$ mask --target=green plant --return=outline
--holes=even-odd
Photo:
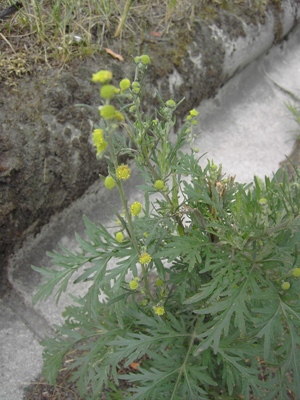
[[[135,58],[136,70],[133,82],[126,78],[121,81],[118,88],[111,83],[113,77],[110,71],[103,70],[93,75],[93,81],[101,84],[100,92],[103,100],[100,123],[93,131],[93,140],[98,156],[107,159],[109,174],[103,181],[108,190],[119,190],[123,208],[113,233],[101,224],[94,223],[84,217],[87,239],[76,236],[81,250],[73,253],[65,248],[50,254],[53,264],[61,268],[57,270],[33,267],[47,279],[34,298],[34,302],[47,298],[55,289],[57,302],[75,271],[79,274],[74,283],[90,282],[89,288],[83,298],[74,298],[74,304],[64,311],[65,323],[57,328],[55,337],[44,340],[44,375],[50,383],[54,383],[64,358],[73,352],[65,367],[71,370],[79,392],[86,399],[98,399],[105,390],[106,398],[159,399],[290,399],[300,393],[300,360],[299,356],[300,334],[300,262],[299,255],[300,229],[300,183],[297,171],[291,183],[280,169],[272,179],[266,177],[264,183],[256,177],[250,185],[236,183],[233,177],[224,177],[221,168],[209,160],[205,168],[201,168],[194,143],[197,111],[192,110],[177,135],[171,135],[175,122],[174,112],[179,104],[172,100],[164,101],[158,96],[161,106],[152,117],[141,112],[142,99],[147,96],[144,77],[150,61],[147,55]],[[131,165],[118,162],[124,154],[132,158],[144,182],[135,189],[143,193],[144,205],[137,201],[129,205],[123,189],[131,175]],[[187,141],[191,150],[183,151]],[[121,125],[123,134],[117,133]]]

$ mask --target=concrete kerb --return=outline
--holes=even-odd
[[[253,25],[247,25],[243,20],[242,22],[246,35],[245,37],[240,37],[234,40],[232,39],[226,39],[223,41],[225,49],[224,70],[223,68],[224,73],[231,77],[237,72],[266,52],[270,49],[274,41],[276,28],[275,27],[278,22],[273,13],[268,13],[265,24]],[[281,34],[281,38],[284,38],[293,28],[300,15],[299,5],[294,0],[289,0],[284,2],[283,3],[283,11],[281,15],[281,26],[282,30]],[[214,26],[211,28],[220,39],[224,38],[224,36],[218,27]]]
[[[24,387],[28,385],[40,372],[42,367],[41,348],[38,342],[46,334],[52,334],[51,324],[61,322],[61,312],[71,301],[68,295],[64,295],[61,302],[56,306],[53,298],[44,303],[39,304],[33,308],[30,304],[40,277],[30,268],[31,264],[38,266],[49,266],[49,259],[46,255],[46,250],[58,249],[58,241],[67,247],[73,249],[77,246],[74,236],[75,231],[81,235],[84,230],[82,219],[84,212],[91,219],[109,224],[113,222],[112,211],[117,210],[121,206],[115,193],[102,188],[99,181],[89,189],[85,195],[66,210],[52,218],[51,222],[46,226],[36,238],[28,238],[20,251],[12,256],[10,260],[9,279],[14,288],[12,294],[0,302],[0,360],[0,398],[6,400],[15,400],[22,399]],[[212,33],[223,39],[225,48],[224,73],[229,77],[271,48],[274,38],[274,18],[270,13],[264,26],[245,26],[246,37],[230,40],[215,27],[212,28]],[[283,37],[287,34],[296,23],[299,13],[296,2],[286,0],[284,4],[283,27]],[[127,188],[128,196],[138,201],[134,187],[139,180],[135,170],[134,176]],[[75,284],[73,294],[78,295],[83,293],[84,287],[77,288]],[[183,77],[176,77],[177,82]],[[201,63],[201,56],[197,59]]]

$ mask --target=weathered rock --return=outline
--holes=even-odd
[[[54,70],[42,72],[19,80],[17,87],[11,88],[0,82],[0,272],[4,264],[5,255],[29,232],[36,233],[41,226],[46,223],[51,215],[67,206],[78,197],[97,179],[98,175],[106,173],[106,164],[97,160],[90,138],[93,127],[98,121],[98,106],[100,102],[97,88],[90,80],[91,74],[101,68],[111,69],[117,81],[125,76],[132,77],[132,42],[124,51],[125,63],[120,63],[102,54],[81,63],[75,62],[62,72]],[[190,29],[180,23],[162,38],[145,37],[141,48],[145,47],[152,60],[147,88],[147,103],[144,110],[150,111],[157,104],[156,91],[157,87],[165,100],[171,97],[178,101],[184,96],[186,100],[178,111],[179,120],[192,108],[198,105],[204,99],[210,97],[240,68],[270,48],[274,41],[282,39],[297,22],[297,1],[284,0],[281,5],[270,7],[266,14],[251,13],[251,10],[237,10],[233,13],[223,10],[209,18],[196,17]],[[89,105],[90,108],[76,107],[78,103]]]

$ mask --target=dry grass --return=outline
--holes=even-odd
[[[1,27],[0,63],[6,53],[15,54],[20,51],[35,54],[37,62],[50,63],[54,60],[62,64],[66,63],[76,57],[87,57],[102,50],[107,41],[117,37],[123,40],[133,33],[141,32],[149,26],[158,27],[163,30],[168,28],[176,20],[192,16],[194,5],[198,0],[185,0],[178,3],[174,0],[166,0],[162,2],[158,0],[142,0],[138,1],[126,0],[58,0],[53,1],[47,0],[30,0],[23,3],[23,7],[13,15],[0,23]],[[3,2],[1,6],[2,10],[11,4]]]
[[[161,36],[172,29],[173,24],[184,22],[189,30],[195,17],[204,12],[211,13],[218,8],[222,8],[230,10],[237,6],[255,7],[261,11],[268,2],[276,2],[277,0],[157,0],[29,0],[22,3],[23,7],[13,15],[0,22],[1,33],[0,44],[0,81],[5,80],[10,84],[14,76],[19,76],[30,73],[38,66],[44,65],[49,66],[58,65],[62,66],[76,58],[83,59],[101,51],[111,43],[115,41],[131,41],[139,35],[140,37],[151,32],[158,32]],[[1,1],[0,12],[13,4],[13,0]]]

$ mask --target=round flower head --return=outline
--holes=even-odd
[[[119,85],[121,89],[122,93],[123,92],[130,88],[131,83],[129,79],[126,78],[121,80]]]
[[[123,120],[125,119],[123,114],[119,111],[117,110],[115,114],[115,119],[119,122],[125,121]]]
[[[100,96],[105,99],[109,99],[113,98],[116,94],[118,94],[120,90],[118,89],[113,85],[111,85],[107,84],[107,85],[102,86],[100,92]]]
[[[300,277],[300,268],[295,268],[292,273],[294,277]]]
[[[262,197],[259,201],[259,204],[263,206],[266,206],[268,202],[267,199],[263,198]]]
[[[216,171],[218,168],[216,164],[212,161],[211,168],[212,171]]]
[[[116,110],[114,106],[110,105],[105,105],[101,108],[100,113],[100,114],[105,120],[114,119],[116,116]]]
[[[119,165],[116,170],[116,175],[119,180],[126,180],[130,178],[131,171],[128,165],[124,164]]]
[[[156,180],[154,184],[154,188],[158,190],[163,190],[165,187],[164,182],[161,180]]]
[[[189,116],[190,114],[193,118],[194,117],[198,116],[199,112],[194,109],[190,111]]]
[[[176,106],[176,104],[174,100],[169,100],[166,102],[166,106],[170,108],[175,108]]]
[[[92,138],[95,146],[97,149],[97,154],[99,154],[103,152],[106,148],[108,144],[104,139],[103,132],[103,130],[101,129],[95,129],[93,132]]]
[[[112,79],[112,72],[107,70],[101,70],[96,73],[92,75],[92,81],[96,83],[100,83],[104,84],[108,82]]]
[[[281,286],[282,289],[284,290],[288,290],[290,287],[290,283],[288,282],[283,282]]]
[[[139,202],[134,202],[131,206],[130,208],[132,216],[138,216],[142,210],[142,204]]]
[[[97,146],[97,155],[100,155],[106,148],[108,144],[106,141],[102,141],[104,142],[100,144]]]
[[[129,286],[131,290],[136,290],[138,287],[139,286],[138,279],[136,279],[132,280],[130,283],[129,281]]]
[[[122,243],[123,239],[124,241],[124,236],[122,232],[120,231],[121,232],[117,232],[115,236],[115,237],[117,241],[117,242]]]
[[[197,123],[197,120],[196,123],[194,121],[195,117],[197,117],[199,113],[198,112],[198,111],[194,109],[190,111],[188,116],[186,118],[189,122],[190,120],[192,124],[195,124]]]
[[[136,81],[134,81],[134,83],[133,81],[131,85],[132,87],[132,91],[134,94],[138,94],[140,91],[140,83]]]
[[[147,55],[143,55],[140,57],[140,62],[141,60],[142,64],[146,65],[150,64],[151,61],[149,56]]]
[[[132,105],[131,107],[130,105],[129,112],[133,114],[137,111],[137,109],[135,105]]]
[[[139,262],[144,265],[144,264],[148,264],[152,259],[152,257],[147,253],[143,253],[139,258]]]
[[[154,307],[154,311],[156,315],[157,314],[159,316],[160,316],[164,315],[165,311],[164,307],[162,306],[156,306],[158,307]]]
[[[106,188],[110,190],[114,188],[116,183],[115,181],[111,176],[107,176],[105,179],[104,184]]]

